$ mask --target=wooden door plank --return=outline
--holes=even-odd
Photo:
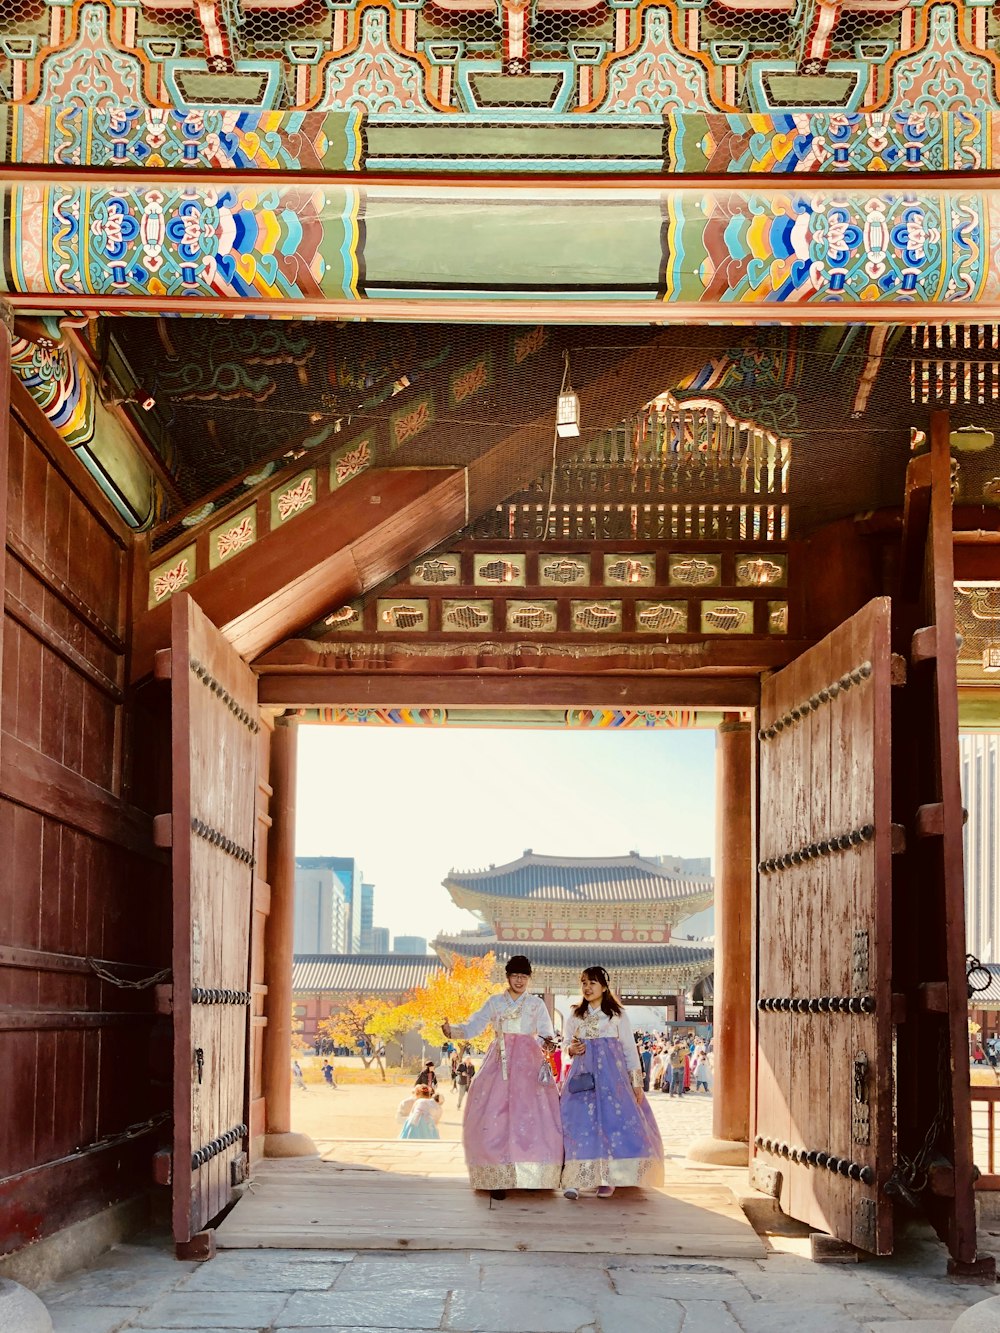
[[[886,1089],[891,1069],[891,1023],[888,1001],[873,1016],[854,1012],[860,1001],[854,973],[854,947],[860,931],[870,946],[873,975],[889,909],[885,859],[890,842],[888,763],[889,603],[878,598],[765,684],[762,689],[761,856],[793,858],[762,877],[758,958],[761,993],[793,1001],[791,1012],[759,1015],[758,1134],[797,1149],[827,1154],[845,1165],[839,1172],[780,1153],[781,1205],[791,1215],[851,1243],[884,1252],[891,1247],[891,1218],[880,1208],[877,1228],[867,1205],[875,1196],[872,1186],[852,1178],[865,1165],[877,1166],[885,1179],[891,1169],[892,1100]],[[871,1097],[869,1144],[855,1145],[853,1070],[855,1054],[863,1049],[870,1060],[864,1095]],[[877,815],[884,827],[885,846],[870,834]],[[803,1001],[822,999],[824,1008],[803,1012]],[[829,851],[829,842],[850,835],[850,843]],[[890,985],[883,951],[883,989]]]
[[[256,814],[258,729],[255,676],[187,594],[174,600],[172,634],[174,759],[175,995],[175,1152],[174,1235],[179,1244],[187,1240],[231,1201],[231,1162],[244,1148],[246,1094],[247,1006],[213,993],[247,991],[253,880],[252,852]],[[195,1165],[191,1154],[207,1147],[216,1149]]]

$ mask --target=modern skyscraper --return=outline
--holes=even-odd
[[[966,931],[966,949],[984,963],[1000,963],[1000,836],[998,803],[1000,799],[1000,733],[962,733],[959,742],[963,805],[969,811],[964,836]]]
[[[359,953],[361,949],[361,937],[363,906],[362,901],[362,872],[354,857],[325,856],[321,857],[296,857],[296,867],[305,870],[327,870],[339,884],[346,907],[346,924],[343,947],[340,951],[346,953]]]
[[[385,954],[390,952],[390,933],[388,928],[382,927],[372,927],[372,941],[371,952],[374,954]]]
[[[320,865],[305,865],[297,860],[295,872],[295,891],[293,947],[295,953],[344,953],[346,949],[349,914],[342,885],[329,867]]]
[[[372,937],[374,909],[374,885],[367,883],[362,883],[361,887],[360,948],[361,953],[373,953],[374,949]]]
[[[406,935],[399,935],[394,938],[393,945],[393,952],[408,954],[427,954],[427,942],[425,938]]]

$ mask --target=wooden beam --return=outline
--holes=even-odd
[[[188,591],[244,658],[250,659],[316,619],[324,611],[363,593],[464,525],[467,517],[465,471],[445,467],[371,470],[316,503],[304,513],[259,540],[246,551],[200,577]],[[163,602],[138,618],[133,642],[132,679],[137,680],[152,671],[155,653],[170,643],[170,602]]]
[[[3,597],[3,611],[115,704],[120,704],[124,697],[123,692],[115,680],[109,677],[95,665],[68,640],[8,590]]]
[[[996,536],[990,533],[994,540],[972,542],[956,539],[954,550],[954,575],[956,583],[991,582],[1000,583],[1000,545]]]
[[[963,812],[958,749],[958,702],[951,479],[950,421],[948,411],[934,411],[930,421],[931,494],[924,610],[931,610],[941,650],[935,661],[934,701],[939,744],[938,784],[943,816],[943,831],[941,852],[945,934],[943,951],[947,978],[953,989],[949,1012],[953,1132],[952,1161],[956,1188],[948,1244],[953,1260],[971,1263],[976,1257],[976,1224],[968,1064],[967,1001],[959,986],[964,979],[966,942],[963,855]]]
[[[632,674],[696,677],[701,675],[752,676],[787,665],[813,644],[811,640],[772,638],[703,640],[654,644],[636,634],[587,640],[588,656],[573,657],[559,639],[534,638],[527,642],[523,634],[505,632],[491,634],[486,651],[479,639],[456,643],[454,636],[445,641],[425,635],[417,642],[386,633],[375,641],[288,639],[257,659],[254,666],[263,677],[280,674],[338,675],[365,674],[440,676],[444,678],[481,671],[510,673],[526,670],[535,675],[598,677]]]
[[[135,533],[114,509],[107,497],[73,451],[56,431],[17,376],[11,376],[6,387],[9,393],[10,414],[19,418],[24,429],[54,468],[67,482],[70,487],[123,549],[128,549],[135,539]],[[0,379],[4,377],[0,361]]]
[[[931,454],[924,454],[912,460],[907,467],[899,582],[901,594],[906,601],[918,601],[924,565],[926,537],[930,520],[931,494]]]
[[[147,856],[155,855],[152,842],[152,819],[143,812],[123,802],[101,787],[23,742],[7,731],[0,733],[0,795],[96,838]]]
[[[259,701],[291,709],[307,707],[425,707],[470,706],[493,707],[700,707],[730,710],[756,707],[759,700],[759,678],[751,676],[694,675],[690,676],[506,675],[368,675],[329,672],[316,674],[264,675],[259,684]]]
[[[102,430],[100,417],[102,413],[115,420],[131,441],[143,463],[155,477],[175,507],[183,505],[183,497],[178,488],[176,480],[163,459],[137,423],[125,409],[124,403],[110,403],[105,401],[98,391],[95,409],[98,413],[97,430]],[[71,325],[63,327],[62,333],[67,355],[72,358],[82,360],[94,375],[95,391],[100,381],[101,369],[86,340],[81,337],[77,328]],[[33,341],[37,340],[32,332],[28,331],[23,335]]]
[[[6,323],[0,318],[0,535],[5,541],[8,533],[7,506],[9,480],[10,386],[12,376],[10,350],[11,346],[10,331]],[[3,682],[4,667],[6,659],[3,648],[5,616],[3,610],[5,600],[7,563],[5,547],[0,544],[0,700],[4,699]],[[4,739],[0,729],[0,765],[2,765]]]

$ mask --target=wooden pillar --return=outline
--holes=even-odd
[[[714,992],[713,1136],[691,1144],[688,1155],[696,1160],[747,1165],[748,1157],[750,1097],[751,973],[753,842],[753,734],[751,724],[728,714],[717,730],[716,765],[715,963]]]
[[[682,1022],[686,1020],[686,1009],[685,996],[683,992],[678,992],[676,999],[676,1015],[677,1021]]]
[[[543,1002],[553,1024],[557,1026],[556,1022],[555,999],[554,992],[550,989],[546,989],[543,993]]]
[[[9,484],[10,390],[11,364],[11,336],[6,317],[11,313],[5,303],[0,310],[0,536],[7,542],[7,500]],[[6,559],[0,559],[0,683],[2,683],[3,668],[4,596],[6,568]],[[5,719],[10,730],[14,731],[14,717]]]
[[[265,1010],[267,1020],[263,1049],[263,1083],[266,1106],[265,1156],[276,1157],[319,1155],[310,1137],[291,1132],[291,1058],[293,938],[295,870],[295,832],[297,727],[277,722],[271,739],[270,784],[272,788],[270,811],[272,822],[268,844],[268,878],[271,894],[265,941],[264,981],[267,987]]]

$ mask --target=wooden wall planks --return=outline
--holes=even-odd
[[[130,535],[104,505],[91,480],[16,384],[9,407],[5,331],[1,333],[5,372],[0,373],[0,516],[6,540],[0,582],[4,613],[0,622],[0,848],[4,856],[0,908],[0,1061],[13,1094],[0,1121],[0,1253],[7,1253],[144,1189],[167,1089],[151,1072],[150,1055],[157,1026],[150,990],[121,989],[96,975],[91,958],[114,974],[138,980],[170,964],[164,895],[156,889],[163,867],[152,852],[150,817],[126,800],[123,721]]]

